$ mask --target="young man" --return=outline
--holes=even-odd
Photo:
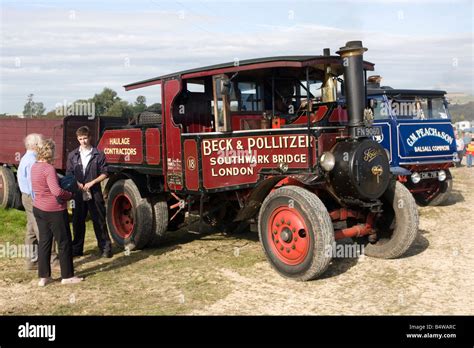
[[[37,223],[33,214],[33,202],[34,194],[32,188],[31,167],[36,161],[36,150],[43,140],[42,134],[33,133],[26,136],[24,141],[26,152],[21,159],[19,165],[17,173],[17,178],[22,197],[22,203],[26,213],[27,222],[25,240],[25,246],[28,247],[28,253],[26,263],[26,270],[34,270],[38,268],[37,262],[38,260],[38,245],[39,235]],[[58,265],[58,258],[55,247],[55,243],[53,240],[53,247],[51,255],[51,265],[56,269]]]
[[[106,211],[100,183],[107,178],[107,168],[105,154],[92,146],[89,128],[86,126],[82,126],[75,132],[80,146],[68,155],[67,168],[66,174],[70,174],[74,175],[78,183],[79,190],[73,198],[73,233],[74,237],[73,242],[73,256],[82,256],[83,252],[85,235],[85,222],[88,211],[90,213],[101,256],[108,258],[112,257],[112,247],[106,224]]]

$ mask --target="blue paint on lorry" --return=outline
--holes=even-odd
[[[452,178],[449,169],[457,159],[455,136],[444,91],[395,89],[388,87],[367,88],[368,102],[374,114],[374,126],[381,127],[381,135],[374,138],[388,150],[392,173],[398,176],[398,179],[406,185],[420,205],[438,205],[445,202],[452,189]]]

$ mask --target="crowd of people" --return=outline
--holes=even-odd
[[[472,167],[474,164],[474,139],[473,135],[466,131],[455,131],[456,141],[456,149],[458,156],[459,161],[455,163],[457,168],[462,166],[462,161],[465,156],[466,160],[466,164],[468,168]]]
[[[90,132],[87,126],[82,126],[75,132],[80,146],[68,154],[66,173],[65,177],[59,177],[53,165],[55,154],[55,142],[51,139],[46,139],[40,134],[29,134],[25,139],[26,152],[20,161],[17,175],[19,187],[22,194],[22,202],[26,212],[27,224],[25,243],[34,252],[26,259],[26,269],[31,270],[38,270],[39,286],[44,286],[52,282],[51,273],[52,268],[60,268],[62,284],[72,284],[82,282],[83,278],[75,276],[73,258],[83,255],[85,232],[85,223],[88,211],[90,213],[101,257],[112,258],[112,245],[105,221],[105,206],[100,183],[107,178],[107,166],[104,153],[92,146]],[[67,204],[68,200],[73,200],[73,236],[71,232]]]

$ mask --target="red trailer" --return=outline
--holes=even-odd
[[[67,156],[70,151],[79,146],[75,132],[81,126],[85,125],[90,128],[93,143],[97,143],[99,136],[105,127],[121,125],[128,123],[128,119],[117,117],[100,117],[90,118],[86,116],[68,116],[60,119],[25,119],[9,117],[4,117],[0,118],[0,137],[1,141],[0,150],[0,207],[7,208],[13,207],[16,208],[21,208],[21,197],[18,187],[16,177],[16,170],[19,164],[20,159],[25,152],[24,139],[28,134],[35,133],[43,134],[47,138],[52,138],[56,144],[56,157],[53,164],[59,173],[65,173]]]
[[[107,198],[107,223],[114,240],[126,249],[141,248],[159,243],[167,231],[174,229],[184,220],[185,211],[197,212],[203,221],[235,232],[248,223],[256,224],[264,252],[271,265],[284,276],[299,280],[314,279],[324,272],[330,262],[335,239],[351,237],[365,246],[365,255],[384,258],[400,257],[411,246],[417,234],[418,220],[417,207],[409,191],[392,176],[386,151],[370,137],[377,134],[370,111],[366,109],[365,72],[373,69],[373,64],[362,60],[364,49],[360,41],[352,41],[340,49],[337,56],[331,56],[328,49],[320,56],[290,56],[255,59],[189,70],[125,85],[127,90],[160,85],[163,115],[149,115],[135,125],[106,130],[100,139],[99,146],[106,154],[111,174],[106,187]],[[344,93],[344,105],[338,104],[338,83]]]

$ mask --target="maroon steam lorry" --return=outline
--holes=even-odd
[[[364,245],[365,255],[382,258],[396,258],[405,253],[415,240],[418,227],[417,207],[411,194],[390,172],[390,166],[386,151],[371,137],[379,133],[372,125],[372,114],[366,107],[366,74],[374,65],[363,60],[364,47],[360,41],[351,41],[339,50],[337,56],[330,55],[327,48],[321,56],[289,56],[255,59],[188,70],[126,85],[126,90],[161,85],[162,113],[140,115],[133,124],[105,129],[98,146],[107,156],[110,174],[105,190],[107,198],[107,223],[112,236],[119,245],[130,249],[159,244],[166,232],[174,229],[184,221],[185,212],[198,213],[204,222],[223,227],[230,233],[249,223],[256,224],[263,249],[269,262],[281,275],[298,280],[313,280],[325,271],[331,260],[330,250],[337,239],[350,238]],[[345,106],[337,103],[338,93],[344,93]]]

